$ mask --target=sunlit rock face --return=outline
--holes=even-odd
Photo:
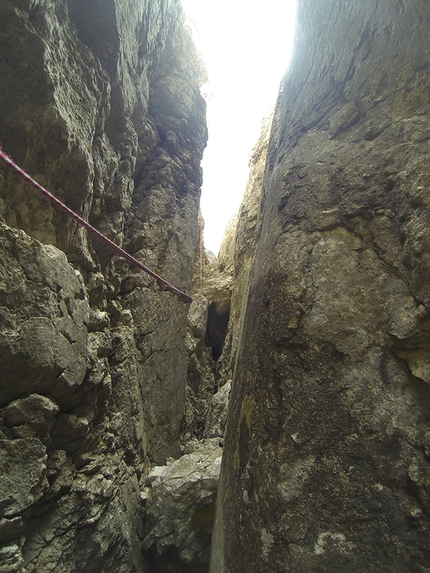
[[[2,477],[0,491],[0,565],[1,571],[125,573],[148,570],[142,546],[144,535],[141,490],[151,463],[164,464],[168,456],[178,457],[182,453],[186,411],[187,361],[186,333],[188,305],[169,292],[162,292],[152,279],[126,264],[52,207],[2,166],[0,172],[0,407],[0,461]],[[199,236],[197,222],[201,177],[200,162],[206,140],[205,105],[198,89],[203,79],[201,66],[185,28],[180,3],[175,0],[122,1],[110,0],[12,2],[7,0],[0,4],[1,33],[0,89],[0,130],[3,147],[23,168],[106,235],[182,290],[190,291]]]
[[[232,378],[236,360],[239,335],[242,326],[243,308],[249,283],[249,274],[261,223],[260,213],[262,194],[262,185],[266,161],[271,119],[263,125],[262,133],[251,154],[249,165],[249,177],[241,206],[237,215],[226,229],[219,255],[219,267],[221,272],[228,273],[233,277],[233,285],[230,306],[230,318],[222,355],[219,361],[219,385],[222,385]]]
[[[296,52],[278,100],[268,150],[259,223],[261,227],[254,254],[231,397],[212,550],[211,572],[397,572],[424,571],[429,567],[430,454],[429,321],[430,299],[430,176],[428,167],[430,95],[430,7],[421,0],[362,2],[300,0]]]

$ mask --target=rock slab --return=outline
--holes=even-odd
[[[430,95],[429,6],[418,0],[351,3],[341,0],[300,1],[295,56],[283,83],[274,116],[265,169],[259,233],[254,253],[233,381],[218,500],[211,561],[211,573],[261,572],[423,572],[429,569],[430,490],[429,439],[430,388],[428,384],[430,235],[430,177],[428,168]]]
[[[154,467],[148,477],[149,487],[143,493],[146,500],[146,528],[147,534],[143,542],[143,548],[152,554],[151,570],[162,572],[167,570],[173,573],[199,572],[203,573],[208,570],[210,553],[211,537],[222,452],[219,439],[210,439],[187,446],[191,451],[177,460],[170,460],[166,466]]]

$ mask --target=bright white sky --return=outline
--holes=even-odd
[[[247,183],[249,155],[260,134],[262,119],[270,113],[276,99],[281,79],[288,66],[293,45],[296,13],[296,0],[181,0],[191,27],[194,31],[194,38],[208,69],[209,85],[203,90],[210,93],[207,107],[209,138],[203,161],[203,182],[201,208],[205,223],[205,247],[217,254],[221,243],[226,225],[230,219],[238,210]]]

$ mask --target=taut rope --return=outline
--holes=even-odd
[[[182,299],[187,302],[199,302],[190,295],[183,292],[140,262],[91,225],[63,203],[30,176],[23,170],[5,153],[0,144],[0,160],[37,190],[49,201],[54,204],[61,210],[76,221],[93,235],[130,263],[154,278],[158,283]]]

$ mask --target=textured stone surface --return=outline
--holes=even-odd
[[[58,398],[72,394],[83,382],[87,369],[88,356],[86,323],[89,316],[89,307],[81,276],[70,266],[64,253],[50,245],[43,245],[27,236],[2,224],[0,228],[1,249],[0,254],[0,318],[2,327],[0,334],[0,349],[2,357],[1,372],[2,391],[0,401],[3,406],[12,400],[35,391],[49,391],[50,395]],[[40,408],[35,404],[35,411]]]
[[[260,572],[423,572],[429,569],[429,427],[430,389],[428,383],[429,313],[429,143],[428,118],[430,98],[429,6],[420,0],[363,2],[301,0],[296,52],[275,111],[264,179],[259,238],[255,250],[233,384],[221,475],[211,561],[212,573]]]
[[[14,440],[1,440],[0,447],[1,471],[2,477],[0,495],[0,516],[8,518],[19,515],[41,497],[48,487],[48,483],[46,479],[46,450],[39,440],[32,438],[23,438]]]
[[[2,166],[0,170],[0,436],[7,465],[14,469],[2,483],[2,501],[5,513],[0,516],[0,570],[9,571],[70,573],[74,571],[129,573],[149,570],[141,546],[144,534],[140,490],[152,463],[163,464],[168,456],[179,456],[195,430],[195,421],[187,426],[187,375],[189,355],[186,343],[188,305],[112,254]],[[181,5],[177,0],[118,1],[112,0],[10,1],[0,2],[0,50],[8,56],[0,60],[0,129],[3,149],[37,180],[106,235],[183,290],[191,291],[199,233],[197,220],[201,179],[200,161],[206,140],[205,105],[199,91],[205,73],[184,26]],[[32,443],[31,455],[23,455]]]
[[[146,507],[146,536],[143,543],[144,550],[151,550],[152,559],[150,563],[152,571],[183,573],[188,571],[203,572],[208,570],[211,534],[215,510],[215,505],[222,451],[218,438],[197,443],[194,450],[191,442],[188,448],[192,450],[177,460],[170,460],[166,466],[155,467],[148,476],[149,488],[142,493],[147,496]]]
[[[191,436],[202,439],[207,417],[208,404],[215,390],[215,384],[216,366],[207,343],[208,302],[204,298],[201,304],[193,302],[190,306],[187,321],[187,330],[186,345],[188,356],[187,379],[187,403],[185,425],[186,432],[185,436],[188,440]]]
[[[219,267],[222,273],[228,273],[232,278],[232,291],[230,305],[230,318],[222,354],[219,361],[219,376],[218,381],[221,386],[232,378],[236,359],[239,335],[242,325],[243,307],[249,283],[249,275],[256,244],[259,234],[261,222],[259,217],[260,213],[262,194],[262,185],[266,161],[272,116],[263,122],[261,135],[251,154],[249,166],[249,178],[238,214],[227,227],[219,255]]]
[[[212,397],[209,404],[204,433],[204,438],[224,437],[224,435],[227,419],[229,401],[231,389],[231,380],[228,380]]]

